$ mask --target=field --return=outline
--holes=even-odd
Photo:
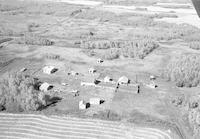
[[[137,139],[141,138],[158,139],[171,139],[170,134],[166,131],[159,130],[152,128],[145,128],[134,126],[133,125],[130,129],[130,125],[126,125],[122,123],[98,120],[85,119],[68,117],[63,117],[53,116],[49,117],[45,116],[29,114],[26,115],[22,114],[12,114],[0,113],[0,125],[1,133],[0,138],[13,138],[17,139],[32,138],[62,139],[67,138],[87,139],[98,138],[114,139],[118,138],[119,139],[123,138],[130,139],[132,138]]]
[[[198,139],[200,135],[200,129],[197,123],[200,103],[199,94],[199,54],[200,30],[199,25],[200,21],[190,1],[175,0],[174,2],[161,0],[98,0],[92,1],[80,0],[44,1],[28,0],[22,1],[0,0],[0,98],[0,130],[0,138],[41,138],[45,136],[49,138],[113,138],[168,139]],[[86,109],[80,110],[78,103],[82,100],[89,102],[90,98],[100,98],[103,102],[99,105],[91,105]],[[118,85],[118,79],[123,76],[129,77],[128,85]],[[39,85],[45,82],[53,86],[47,91],[39,89]],[[45,73],[43,67],[52,66],[57,69],[50,74]],[[20,77],[14,76],[5,76],[11,73],[19,73]],[[110,77],[112,81],[104,82],[106,76]],[[150,76],[155,76],[155,80],[151,81]],[[96,70],[91,73],[91,69]],[[42,94],[41,99],[38,94]]]

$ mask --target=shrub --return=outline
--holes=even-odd
[[[199,85],[200,81],[200,56],[196,54],[189,54],[187,55],[182,55],[175,58],[170,61],[163,73],[163,76],[169,80],[174,81],[175,81],[177,86],[180,87],[194,87],[198,85]]]
[[[35,111],[41,106],[44,104],[46,104],[42,101],[41,97],[42,99],[43,94],[35,89],[36,81],[35,79],[29,76],[25,75],[21,73],[7,73],[1,81],[0,86],[0,106],[4,107],[7,111],[18,111],[16,112],[23,111]]]
[[[193,49],[198,50],[200,49],[200,41],[193,41],[189,43],[189,47]]]
[[[55,60],[64,60],[60,57],[61,56],[57,54],[53,54],[47,53],[49,54],[45,54],[44,57],[48,59]]]

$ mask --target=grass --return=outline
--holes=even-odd
[[[199,85],[200,83],[200,56],[197,54],[186,54],[179,56],[171,60],[169,64],[167,66],[163,73],[163,76],[170,81],[175,81],[177,86],[180,87],[195,87]]]

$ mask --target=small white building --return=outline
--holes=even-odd
[[[156,80],[156,77],[154,75],[150,75],[150,80]]]
[[[106,76],[105,78],[104,76],[104,82],[107,83],[112,81],[112,78],[110,76]]]
[[[99,98],[90,98],[89,101],[90,104],[93,105],[100,105],[101,101],[101,99]]]
[[[41,84],[39,88],[40,91],[44,91],[45,92],[51,89],[52,87],[53,86],[45,82]]]
[[[118,79],[118,84],[128,84],[129,83],[129,79],[125,76],[123,76]]]
[[[74,76],[79,75],[79,73],[75,71],[71,71],[71,75]]]
[[[79,100],[79,109],[82,110],[87,108],[87,106],[85,101],[81,100],[80,102]]]
[[[53,66],[45,66],[43,69],[43,73],[50,74],[54,73],[57,69]]]
[[[81,82],[81,86],[95,86],[95,83],[85,82]]]
[[[20,69],[20,72],[24,72],[28,69],[27,68],[24,68]]]
[[[92,74],[96,72],[97,71],[93,68],[89,68],[88,72]]]
[[[103,63],[103,60],[99,58],[98,60],[97,58],[97,63]]]

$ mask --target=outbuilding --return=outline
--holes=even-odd
[[[90,104],[93,105],[100,105],[101,103],[101,99],[99,98],[90,98],[89,101]]]
[[[126,85],[131,81],[127,78],[129,77],[123,76],[118,79],[118,84],[126,84]]]
[[[91,73],[95,73],[97,71],[93,68],[89,68],[88,72]]]
[[[45,82],[41,84],[39,88],[40,91],[44,91],[45,92],[51,89],[52,87],[53,89],[53,86]]]
[[[99,58],[98,60],[97,58],[97,63],[103,63],[103,60]]]
[[[57,71],[57,70],[58,69],[53,66],[45,66],[43,69],[43,73],[50,74],[51,74]]]
[[[110,76],[106,76],[105,78],[104,76],[104,82],[107,83],[112,81],[113,80]]]
[[[79,102],[79,109],[82,110],[87,109],[90,105],[91,104],[87,103],[83,100],[82,100],[80,101]]]

